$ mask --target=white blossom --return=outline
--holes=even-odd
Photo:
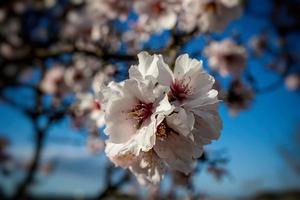
[[[239,0],[201,0],[200,3],[200,18],[198,24],[198,25],[202,31],[207,32],[222,32],[231,21],[240,17],[242,10],[241,4]]]
[[[194,27],[198,26],[199,30],[203,32],[220,32],[224,30],[231,21],[238,18],[241,14],[242,10],[242,6],[240,0],[187,0],[184,5],[181,14],[179,18],[179,28],[186,31],[190,31]]]
[[[108,91],[104,92],[103,95],[104,102],[106,102],[105,109],[106,114],[105,118],[107,127],[106,126],[105,132],[109,137],[109,141],[113,143],[124,143],[134,138],[137,143],[137,148],[146,151],[150,150],[153,146],[155,142],[155,130],[158,124],[163,120],[164,114],[169,114],[173,109],[168,101],[165,89],[162,87],[155,87],[152,83],[148,82],[148,84],[131,79],[115,85],[117,87],[112,87],[110,83],[108,86]],[[111,100],[107,102],[107,98]]]
[[[292,74],[288,75],[285,79],[285,84],[288,90],[293,91],[295,91],[299,89],[300,87],[300,76],[297,74]]]
[[[135,1],[134,6],[135,11],[139,14],[139,16],[138,23],[143,27],[150,32],[160,32],[166,29],[171,29],[175,26],[177,19],[177,11],[180,9],[181,5],[181,1],[179,0],[163,0],[165,1],[157,0],[146,0],[142,1]]]
[[[151,36],[149,32],[147,31],[143,25],[144,24],[134,23],[131,28],[131,29],[127,31],[122,35],[122,39],[126,42],[127,48],[129,52],[133,52],[136,53],[136,51],[142,48],[143,43],[144,43],[149,40],[150,36]]]
[[[87,11],[96,19],[106,18],[111,19],[115,19],[126,20],[127,17],[132,7],[133,1],[134,0],[121,0],[123,1],[117,0],[87,0]]]
[[[74,91],[77,92],[87,91],[88,90],[90,86],[92,81],[91,78],[93,74],[93,71],[99,69],[101,65],[100,62],[95,60],[91,58],[86,58],[80,55],[76,55],[74,59],[74,66],[67,68],[64,77],[66,85]]]
[[[101,104],[98,100],[95,100],[93,94],[89,93],[78,93],[76,96],[76,101],[71,108],[71,114],[75,127],[83,127],[87,128],[90,132],[92,134],[96,134],[97,136],[97,130],[103,126],[104,126],[105,122],[104,115],[104,111]]]
[[[208,55],[209,66],[214,70],[219,72],[221,76],[228,76],[229,74],[233,76],[238,77],[242,72],[245,67],[247,60],[247,55],[246,50],[243,46],[236,44],[233,40],[229,39],[225,39],[225,40],[219,42],[215,41],[211,42],[209,46],[205,48],[204,52],[207,57]]]
[[[254,96],[254,91],[248,86],[238,79],[239,80],[236,80],[232,81],[229,87],[226,97],[226,104],[228,105],[230,113],[233,116],[235,116],[243,110],[248,109],[251,104],[253,100]]]
[[[64,39],[74,41],[75,45],[81,48],[90,49],[96,49],[95,44],[100,42],[108,46],[112,49],[115,50],[119,48],[120,42],[117,36],[113,30],[113,28],[110,23],[110,19],[94,10],[90,10],[89,6],[82,9],[74,11],[70,11],[66,17],[66,21],[63,27],[62,33],[61,37]]]
[[[64,67],[59,65],[55,65],[48,70],[47,71],[42,81],[40,86],[43,92],[50,94],[60,94],[64,92],[64,89],[66,89],[64,82],[64,75],[65,71]]]
[[[105,112],[105,116],[107,127],[104,132],[109,136],[105,152],[115,165],[130,169],[137,179],[142,184],[158,184],[163,177],[167,167],[181,172],[185,174],[191,173],[194,168],[196,159],[200,157],[203,151],[203,145],[210,143],[214,139],[218,139],[222,125],[217,109],[218,102],[217,95],[217,91],[212,89],[214,83],[214,79],[202,70],[202,63],[194,59],[190,59],[186,54],[178,57],[173,72],[163,60],[162,55],[150,55],[145,52],[138,54],[139,64],[131,66],[129,71],[130,79],[124,81],[120,83],[111,82],[106,88],[102,88],[100,94],[100,101],[104,102]]]
[[[97,72],[94,76],[93,78],[92,85],[92,89],[96,96],[100,91],[101,89],[101,87],[106,85],[110,82],[112,78],[112,77],[110,76],[114,74],[116,69],[115,70],[114,66],[110,65],[111,66],[108,66],[102,71]]]
[[[202,63],[195,59],[190,59],[187,54],[182,55],[177,58],[175,63],[174,72],[171,71],[169,66],[164,62],[161,56],[157,55],[150,56],[148,53],[143,52],[139,54],[140,64],[130,70],[130,74],[131,78],[136,78],[140,80],[153,78],[161,84],[170,88],[168,95],[169,101],[174,105],[182,107],[187,111],[186,115],[193,115],[189,118],[194,118],[195,123],[194,126],[197,126],[197,130],[201,131],[200,127],[206,130],[202,133],[198,134],[195,128],[193,132],[198,142],[203,141],[208,144],[211,139],[218,139],[222,124],[217,110],[218,106],[218,97],[217,99],[218,92],[212,88],[214,83],[214,78],[205,72],[202,68]],[[144,68],[145,64],[148,64],[148,68]],[[158,65],[154,65],[156,61]]]
[[[191,0],[185,0],[181,10],[178,16],[178,28],[183,31],[189,32],[193,30],[193,29],[197,27],[197,23],[199,16],[199,12],[197,8],[196,10],[195,4],[198,2]]]

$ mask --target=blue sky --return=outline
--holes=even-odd
[[[300,122],[300,92],[288,92],[283,84],[274,91],[264,94],[258,94],[249,110],[244,111],[239,115],[235,117],[230,116],[226,107],[222,103],[220,110],[224,125],[223,131],[220,139],[207,146],[208,150],[225,149],[230,158],[228,169],[232,176],[219,183],[210,175],[205,172],[201,173],[194,178],[197,183],[197,189],[205,193],[217,196],[236,196],[252,194],[258,191],[296,188],[300,189],[300,176],[296,174],[281,155],[279,151],[281,146],[289,148],[294,144],[293,132],[296,127]],[[48,177],[39,175],[39,184],[33,188],[34,192],[40,194],[49,194],[92,195],[97,193],[102,187],[101,177],[102,173],[101,164],[104,160],[103,155],[92,155],[88,153],[85,147],[86,134],[70,129],[68,119],[52,128],[48,135],[46,148],[43,157],[44,161],[55,159],[59,162],[53,174]],[[32,142],[33,138],[30,123],[16,109],[0,104],[0,123],[0,136],[8,137],[12,143],[10,149],[15,156],[21,159],[29,159],[32,153]],[[245,41],[252,35],[267,27],[272,30],[269,20],[246,15],[238,21],[230,25],[227,30],[220,38],[230,35],[230,30],[235,29],[242,33],[240,38]],[[249,70],[255,75],[261,87],[279,79],[276,75],[268,71],[256,60],[249,60]],[[1,177],[0,183],[6,186],[8,192],[23,175],[18,172],[11,180]],[[270,1],[257,1],[252,1],[252,7],[257,13],[268,10]],[[194,43],[189,45],[185,51],[189,52],[194,49],[201,48],[201,39],[196,39]],[[25,102],[30,103],[30,96]]]

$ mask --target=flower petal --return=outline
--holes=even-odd
[[[166,170],[165,168],[165,164],[163,162],[157,155],[153,150],[146,152],[142,152],[139,157],[137,162],[136,162],[132,165],[129,167],[130,171],[136,176],[139,183],[143,185],[150,184],[156,185],[159,184],[163,177]]]
[[[166,140],[157,140],[154,149],[158,156],[168,164],[171,168],[182,172],[186,174],[187,174],[191,173],[194,167],[195,163],[195,159],[201,156],[202,152],[202,147],[198,146],[196,146],[193,142],[181,135],[175,134],[176,133],[173,133],[169,134]]]
[[[194,140],[193,135],[191,132],[194,127],[194,121],[195,123],[194,115],[190,112],[186,112],[184,109],[180,108],[179,108],[177,113],[174,113],[166,117],[166,119],[168,126],[178,133],[181,134],[187,138],[191,139],[192,142]]]

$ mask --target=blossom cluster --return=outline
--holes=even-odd
[[[42,92],[53,97],[53,101],[52,103],[54,108],[60,104],[67,95],[74,95],[74,100],[68,109],[72,122],[72,127],[78,129],[86,129],[89,133],[89,138],[87,142],[87,147],[92,153],[102,151],[105,143],[99,137],[99,128],[105,126],[104,113],[100,103],[95,99],[95,95],[99,92],[99,84],[105,84],[111,81],[117,72],[116,66],[111,64],[105,65],[94,58],[89,57],[85,57],[80,54],[76,54],[73,58],[73,62],[68,67],[58,64],[52,64],[46,72],[41,82],[39,87]]]
[[[65,24],[63,34],[60,36],[68,40],[72,39],[77,45],[81,45],[87,47],[95,42],[107,46],[114,50],[118,49],[121,45],[120,41],[118,40],[119,32],[113,29],[112,25],[116,19],[122,22],[127,22],[129,29],[125,31],[121,36],[123,40],[127,43],[128,48],[139,49],[140,45],[148,40],[152,34],[160,33],[166,30],[176,29],[182,32],[188,33],[194,30],[203,33],[220,32],[224,31],[228,24],[241,16],[243,4],[241,0],[142,0],[124,0],[120,1],[114,0],[87,0],[83,9],[69,12]],[[133,12],[136,16],[136,18],[129,17]]]
[[[198,27],[203,32],[219,32],[224,30],[229,22],[237,18],[241,15],[242,8],[242,4],[240,0],[162,0],[146,0],[142,1],[136,0],[125,0],[121,2],[114,0],[88,0],[88,11],[93,11],[93,16],[109,19],[115,19],[117,18],[123,21],[127,19],[132,10],[139,15],[136,23],[139,27],[143,27],[148,32],[159,32],[166,29],[172,29],[178,23],[180,29],[184,31],[189,31],[193,28]]]
[[[214,83],[214,78],[205,72],[202,67],[202,62],[195,59],[191,59],[187,54],[181,55],[176,59],[175,66],[168,66],[164,61],[162,55],[150,55],[146,52],[142,52],[138,54],[139,64],[131,66],[129,70],[129,78],[119,83],[112,81],[106,86],[102,84],[99,96],[99,100],[105,111],[105,119],[106,127],[104,131],[108,136],[105,151],[110,160],[117,166],[128,168],[136,177],[140,184],[158,184],[162,179],[165,173],[168,168],[187,174],[191,173],[195,166],[195,162],[202,154],[204,145],[208,144],[213,140],[219,138],[222,127],[222,123],[218,111],[218,92],[212,88]]]

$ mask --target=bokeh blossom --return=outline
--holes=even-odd
[[[244,47],[237,44],[232,40],[231,39],[227,39],[219,42],[215,41],[214,41],[209,44],[210,45],[206,47],[204,51],[205,54],[208,58],[209,66],[214,70],[220,73],[221,76],[226,76],[231,75],[235,77],[239,77],[246,65],[247,61],[247,55],[246,50]]]
[[[288,75],[285,79],[285,84],[288,90],[293,91],[298,90],[300,87],[300,76],[297,74],[292,74]]]
[[[222,32],[228,25],[232,21],[239,18],[242,12],[242,5],[240,0],[186,0],[183,6],[183,10],[179,19],[179,26],[182,30],[189,31],[196,27],[198,27],[201,32]]]

